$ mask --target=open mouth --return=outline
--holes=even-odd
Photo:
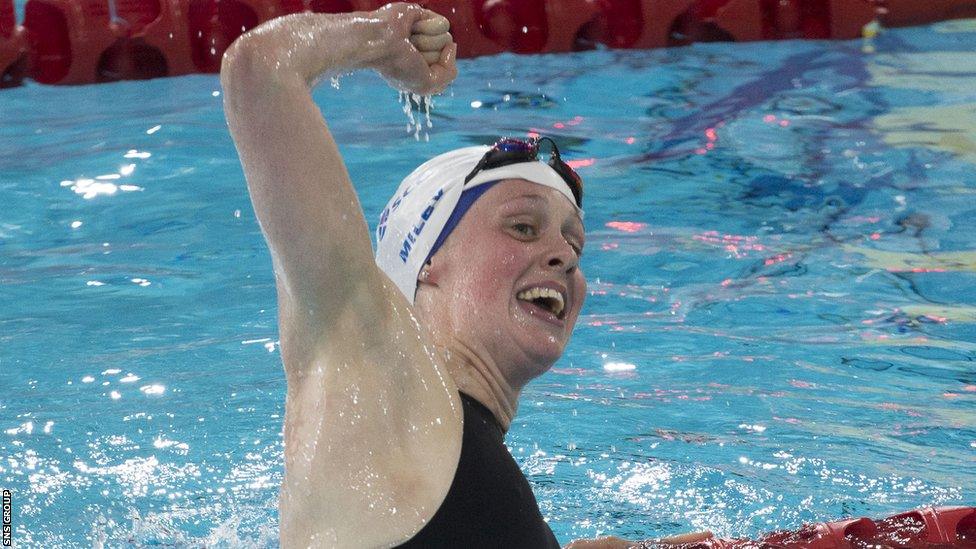
[[[540,287],[535,287],[521,291],[516,295],[517,299],[528,302],[550,313],[561,321],[564,317],[565,307],[565,298],[560,292],[552,288]]]

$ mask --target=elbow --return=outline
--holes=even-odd
[[[253,82],[255,75],[268,73],[270,67],[261,68],[262,58],[268,55],[262,56],[259,41],[253,33],[249,32],[237,38],[224,53],[222,57],[220,72],[220,80],[225,92],[233,91],[238,82]]]
[[[235,40],[223,55],[220,73],[220,82],[223,93],[225,109],[232,113],[250,109],[256,103],[261,103],[282,89],[280,80],[285,71],[278,65],[273,44],[252,30]]]
[[[289,56],[281,54],[282,48],[281,38],[275,34],[274,27],[266,23],[239,36],[227,49],[222,58],[220,74],[220,80],[224,93],[225,102],[260,100],[292,88],[295,81],[300,81],[292,68],[283,62]]]

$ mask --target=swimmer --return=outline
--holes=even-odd
[[[441,93],[456,76],[456,48],[446,18],[415,5],[391,4],[370,13],[289,15],[261,25],[237,39],[224,56],[221,73],[227,121],[240,156],[254,208],[271,252],[276,279],[281,349],[286,374],[285,475],[280,494],[280,542],[283,547],[559,547],[526,480],[503,443],[524,385],[550,368],[567,345],[584,299],[587,284],[578,264],[584,244],[581,182],[549,140],[504,140],[491,147],[464,147],[433,158],[408,176],[384,210],[377,232],[378,249],[374,259],[367,223],[336,144],[309,91],[322,78],[361,69],[374,69],[398,90],[421,94]],[[628,547],[630,543],[618,538],[575,541],[574,547]]]

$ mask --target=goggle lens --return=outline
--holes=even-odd
[[[569,165],[562,161],[557,147],[554,141],[547,137],[525,140],[510,138],[505,138],[498,140],[479,162],[472,172],[465,179],[465,183],[471,180],[481,170],[492,169],[512,164],[538,160],[540,141],[544,140],[550,142],[552,149],[547,164],[554,169],[570,187],[578,207],[582,208],[582,180],[579,176]]]

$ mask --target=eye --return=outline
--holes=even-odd
[[[578,258],[582,256],[582,245],[572,238],[566,239],[566,243],[569,244]]]
[[[567,244],[569,244],[575,253],[577,257],[581,257],[583,254],[583,248],[584,246],[582,238],[571,232],[568,234],[564,234],[564,238]]]
[[[532,237],[536,236],[537,232],[535,226],[528,223],[521,222],[519,223],[514,223],[511,228],[516,232],[523,236]]]

